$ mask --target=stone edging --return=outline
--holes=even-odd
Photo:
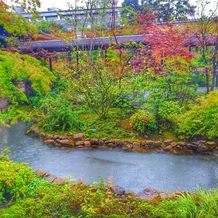
[[[126,191],[123,187],[116,185],[110,187],[111,191],[115,194],[121,197],[125,197],[130,195],[134,197],[146,200],[163,199],[170,199],[176,196],[177,195],[182,195],[180,194],[185,192],[177,191],[176,192],[170,191],[165,190],[163,191],[159,191],[159,193],[156,189],[150,188],[146,188],[140,192],[136,193],[133,191]],[[51,183],[55,185],[63,185],[70,182],[66,179],[54,176],[55,175],[50,174],[45,171],[41,169],[39,169],[35,171],[38,178],[43,178]]]
[[[163,141],[143,140],[116,140],[96,139],[84,138],[83,133],[76,133],[78,134],[69,133],[65,136],[46,134],[39,131],[37,127],[33,127],[28,130],[27,134],[35,138],[37,138],[43,141],[43,143],[53,146],[61,148],[68,148],[72,149],[79,148],[84,148],[88,149],[97,148],[106,148],[110,149],[119,148],[123,150],[139,152],[167,152],[173,154],[180,154],[184,155],[195,154],[218,154],[218,145],[215,141],[200,140],[189,142],[180,141],[180,142],[173,141],[172,139],[167,139]]]

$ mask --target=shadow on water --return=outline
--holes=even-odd
[[[84,180],[86,184],[91,183],[102,178],[107,181],[109,176],[114,176],[114,183],[123,187],[127,190],[132,190],[136,192],[140,191],[147,187],[151,187],[160,190],[186,190],[193,191],[199,187],[206,189],[218,187],[218,156],[198,155],[187,156],[183,155],[171,155],[164,153],[156,153],[148,154],[122,151],[118,149],[110,151],[101,149],[91,150],[62,150],[44,145],[41,142],[26,135],[25,132],[29,127],[21,122],[8,129],[4,128],[0,128],[0,153],[5,147],[11,150],[10,158],[15,161],[22,162],[27,162],[34,169],[43,169],[52,174],[63,178],[72,174],[75,178]]]

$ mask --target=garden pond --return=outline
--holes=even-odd
[[[7,147],[11,152],[9,156],[12,160],[19,162],[27,162],[32,169],[42,169],[53,175],[64,178],[71,176],[77,179],[81,179],[87,184],[103,179],[107,182],[110,176],[114,177],[114,184],[121,186],[127,190],[131,190],[135,192],[141,191],[145,188],[151,187],[159,191],[164,190],[177,191],[195,191],[198,187],[205,189],[214,188],[218,188],[218,156],[212,155],[175,155],[164,153],[143,153],[124,151],[117,149],[112,150],[100,149],[86,150],[82,149],[70,150],[66,150],[48,146],[36,139],[29,137],[24,132],[30,127],[22,123],[19,123],[8,128],[0,127],[0,154]]]

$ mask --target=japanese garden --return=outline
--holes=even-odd
[[[0,218],[37,217],[109,217],[113,218],[176,217],[218,217],[218,69],[218,2],[199,0],[194,4],[186,0],[154,0],[150,1],[124,0],[122,6],[118,6],[116,1],[101,0],[73,1],[68,3],[68,11],[55,8],[40,12],[40,0],[11,0],[10,4],[6,1],[0,0]]]

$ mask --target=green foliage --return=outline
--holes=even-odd
[[[113,105],[114,107],[119,108],[123,110],[125,114],[129,114],[131,113],[133,109],[133,105],[131,100],[128,99],[128,97],[126,97],[122,95],[123,96],[118,96]]]
[[[40,6],[41,5],[39,0],[33,0],[29,1],[23,0],[11,0],[13,10],[15,5],[17,6],[15,7],[21,7],[22,10],[28,13],[33,15],[37,15],[37,11]]]
[[[3,150],[3,154],[0,154],[0,161],[9,161],[8,153],[9,154],[10,154],[10,150],[6,148]]]
[[[23,82],[25,84],[26,81],[31,82],[31,87],[37,94],[38,97],[44,95],[50,91],[51,82],[55,80],[55,76],[47,68],[43,67],[39,61],[27,55],[21,55],[17,53],[14,54],[9,52],[0,51],[0,97],[8,98],[9,104],[8,109],[4,112],[0,112],[0,122],[4,124],[9,120],[11,124],[16,122],[22,118],[26,123],[33,118],[32,113],[30,114],[26,111],[20,109],[20,106],[24,104],[28,104],[28,97],[26,92],[19,88],[16,82]]]
[[[137,5],[133,5],[131,1],[131,0],[126,0],[126,3],[125,1],[123,2],[121,10],[120,9],[121,15],[121,20],[120,22],[122,26],[129,27],[131,28],[131,24],[132,25],[137,21],[137,17],[139,12],[137,11],[138,5],[137,3]],[[137,1],[133,0],[134,2],[138,2]]]
[[[189,18],[187,17],[193,16],[195,11],[195,6],[189,3],[189,1],[183,0],[173,0],[169,2],[165,1],[156,0],[152,0],[148,2],[144,0],[142,0],[141,3],[142,4],[140,8],[144,13],[146,12],[150,12],[154,13],[158,21],[161,22],[177,21],[186,20]]]
[[[186,75],[174,74],[173,72],[172,74],[151,78],[151,82],[147,87],[149,91],[149,95],[146,99],[146,103],[145,104],[148,109],[155,112],[163,104],[168,101],[172,101],[175,102],[181,106],[179,107],[186,107],[189,103],[193,102],[197,94],[196,91],[197,86],[192,84],[194,74],[191,73]]]
[[[28,98],[28,104],[33,107],[38,107],[39,103],[39,101],[45,96],[41,96],[36,94],[37,95],[31,96]]]
[[[134,109],[139,107],[144,104],[146,100],[144,96],[145,94],[145,88],[147,80],[147,75],[141,74],[134,74],[132,75],[128,75],[124,76],[120,82],[120,86],[123,88],[120,90],[120,94],[118,95],[114,104],[114,108],[115,107],[121,108],[124,113],[128,115],[129,114],[131,114]]]
[[[177,128],[176,130],[179,135],[185,137],[190,138],[196,135],[200,135],[207,138],[211,139],[216,138],[218,137],[218,100],[217,102],[218,96],[218,92],[217,90],[209,93],[209,95],[204,98],[202,97],[198,99],[198,104],[193,104],[189,105],[190,109],[188,110],[183,114],[177,115],[179,116],[174,117]]]
[[[70,206],[66,203],[66,198],[64,190],[64,187],[60,186],[42,186],[38,188],[34,198],[25,198],[24,200],[18,201],[10,207],[1,213],[2,217],[14,217],[12,218],[25,217],[37,218],[46,217],[72,217],[69,215],[73,215],[70,210]]]
[[[163,105],[162,103],[158,109],[158,114],[159,114],[161,118],[166,119],[170,119],[170,115],[175,114],[180,114],[182,110],[181,107],[180,107],[178,102],[171,101],[167,101],[163,103]]]
[[[26,123],[30,122],[35,116],[34,112],[31,107],[25,106],[16,106],[18,107],[13,106],[9,106],[5,112],[0,111],[0,123],[7,127],[9,127],[11,125],[16,123],[21,120]]]
[[[34,177],[30,183],[28,185],[27,195],[29,196],[33,196],[36,195],[36,192],[39,187],[43,187],[47,186],[49,187],[51,183],[46,180],[42,178],[40,178]]]
[[[26,165],[22,163],[15,163],[0,156],[0,157],[0,176],[1,196],[8,192],[13,199],[7,206],[1,205],[0,212],[0,217],[5,218],[32,217],[30,218],[53,217],[75,217],[82,218],[86,217],[107,218],[156,218],[160,217],[167,218],[179,218],[194,217],[198,218],[205,217],[215,218],[218,214],[217,204],[218,200],[218,189],[205,191],[199,189],[197,193],[181,193],[173,198],[166,200],[162,200],[158,197],[151,201],[142,200],[131,195],[127,195],[123,197],[118,196],[111,191],[113,177],[109,177],[109,181],[107,183],[103,180],[86,185],[81,181],[73,182],[62,185],[54,185],[42,179],[36,178],[31,169]],[[0,203],[6,199],[2,197]]]
[[[88,137],[102,139],[100,138],[105,138],[109,139],[113,138],[113,139],[136,138],[137,134],[131,130],[132,131],[127,131],[122,125],[122,119],[127,119],[127,117],[125,113],[122,109],[116,108],[111,108],[106,119],[104,120],[99,119],[95,114],[91,113],[87,113],[87,111],[85,111],[80,115],[80,119],[87,123],[87,128],[83,130],[83,133]]]
[[[113,77],[112,73],[104,65],[103,60],[99,60],[95,63],[91,63],[90,60],[83,60],[89,62],[87,64],[81,62],[81,65],[85,67],[80,73],[79,78],[76,78],[74,82],[74,87],[79,99],[83,101],[83,104],[87,104],[93,111],[95,113],[99,116],[100,119],[105,119],[110,109],[116,100],[119,93],[119,81]]]
[[[34,26],[30,24],[30,22],[21,15],[11,8],[9,9],[6,7],[2,6],[2,0],[0,3],[0,25],[3,25],[4,29],[9,33],[16,37],[21,36],[26,36],[36,31],[35,27]]]
[[[149,112],[150,111],[144,110],[139,110],[133,114],[130,118],[130,121],[133,127],[133,128],[142,133],[151,132],[156,130],[157,128],[154,115]]]
[[[193,57],[192,63],[193,67],[197,67],[198,69],[200,68],[202,69],[206,67],[207,68],[211,68],[212,66],[211,61],[210,63],[211,56],[210,58],[212,51],[212,49],[209,49],[205,51],[205,54],[204,59],[201,54],[202,53],[201,49],[202,50],[201,48],[198,49],[200,50],[198,54],[194,59]]]
[[[50,91],[50,87],[51,83],[56,77],[46,68],[41,66],[40,61],[27,55],[21,55],[17,53],[14,54],[9,52],[0,51],[0,95],[1,97],[5,97],[10,99],[10,103],[16,105],[20,102],[27,102],[27,98],[24,92],[19,89],[15,84],[15,82],[19,81],[24,81],[28,80],[31,81],[33,90],[37,92],[38,94],[42,95]]]
[[[174,101],[166,101],[162,103],[161,103],[158,108],[156,115],[156,119],[158,123],[159,128],[163,130],[170,130],[174,128],[174,124],[173,126],[174,121],[174,117],[177,115],[182,113],[182,109],[179,104],[178,102]]]
[[[39,103],[39,109],[43,114],[42,118],[39,124],[39,126],[43,128],[46,131],[52,132],[55,131],[65,131],[75,129],[78,131],[82,127],[82,123],[79,119],[79,117],[76,111],[73,111],[73,106],[71,102],[63,96],[54,95],[54,96],[51,95],[47,97],[42,99]]]
[[[47,33],[51,33],[53,30],[54,32],[54,28],[58,28],[59,30],[63,29],[63,27],[55,22],[54,20],[41,20],[37,19],[37,21],[35,23],[36,27],[39,33],[40,32]],[[56,29],[55,31],[57,31]]]
[[[180,214],[181,218],[191,217],[195,218],[208,217],[214,218],[218,216],[217,202],[218,200],[218,191],[216,190],[211,190],[205,191],[200,189],[197,194],[193,193],[186,193],[178,197],[177,202],[176,200],[176,205],[179,209]]]
[[[15,163],[4,158],[1,158],[0,161],[0,203],[1,203],[7,200],[16,199],[20,199],[26,196],[26,195],[28,191],[28,185],[32,180],[34,176],[34,174],[27,164],[23,163]]]

